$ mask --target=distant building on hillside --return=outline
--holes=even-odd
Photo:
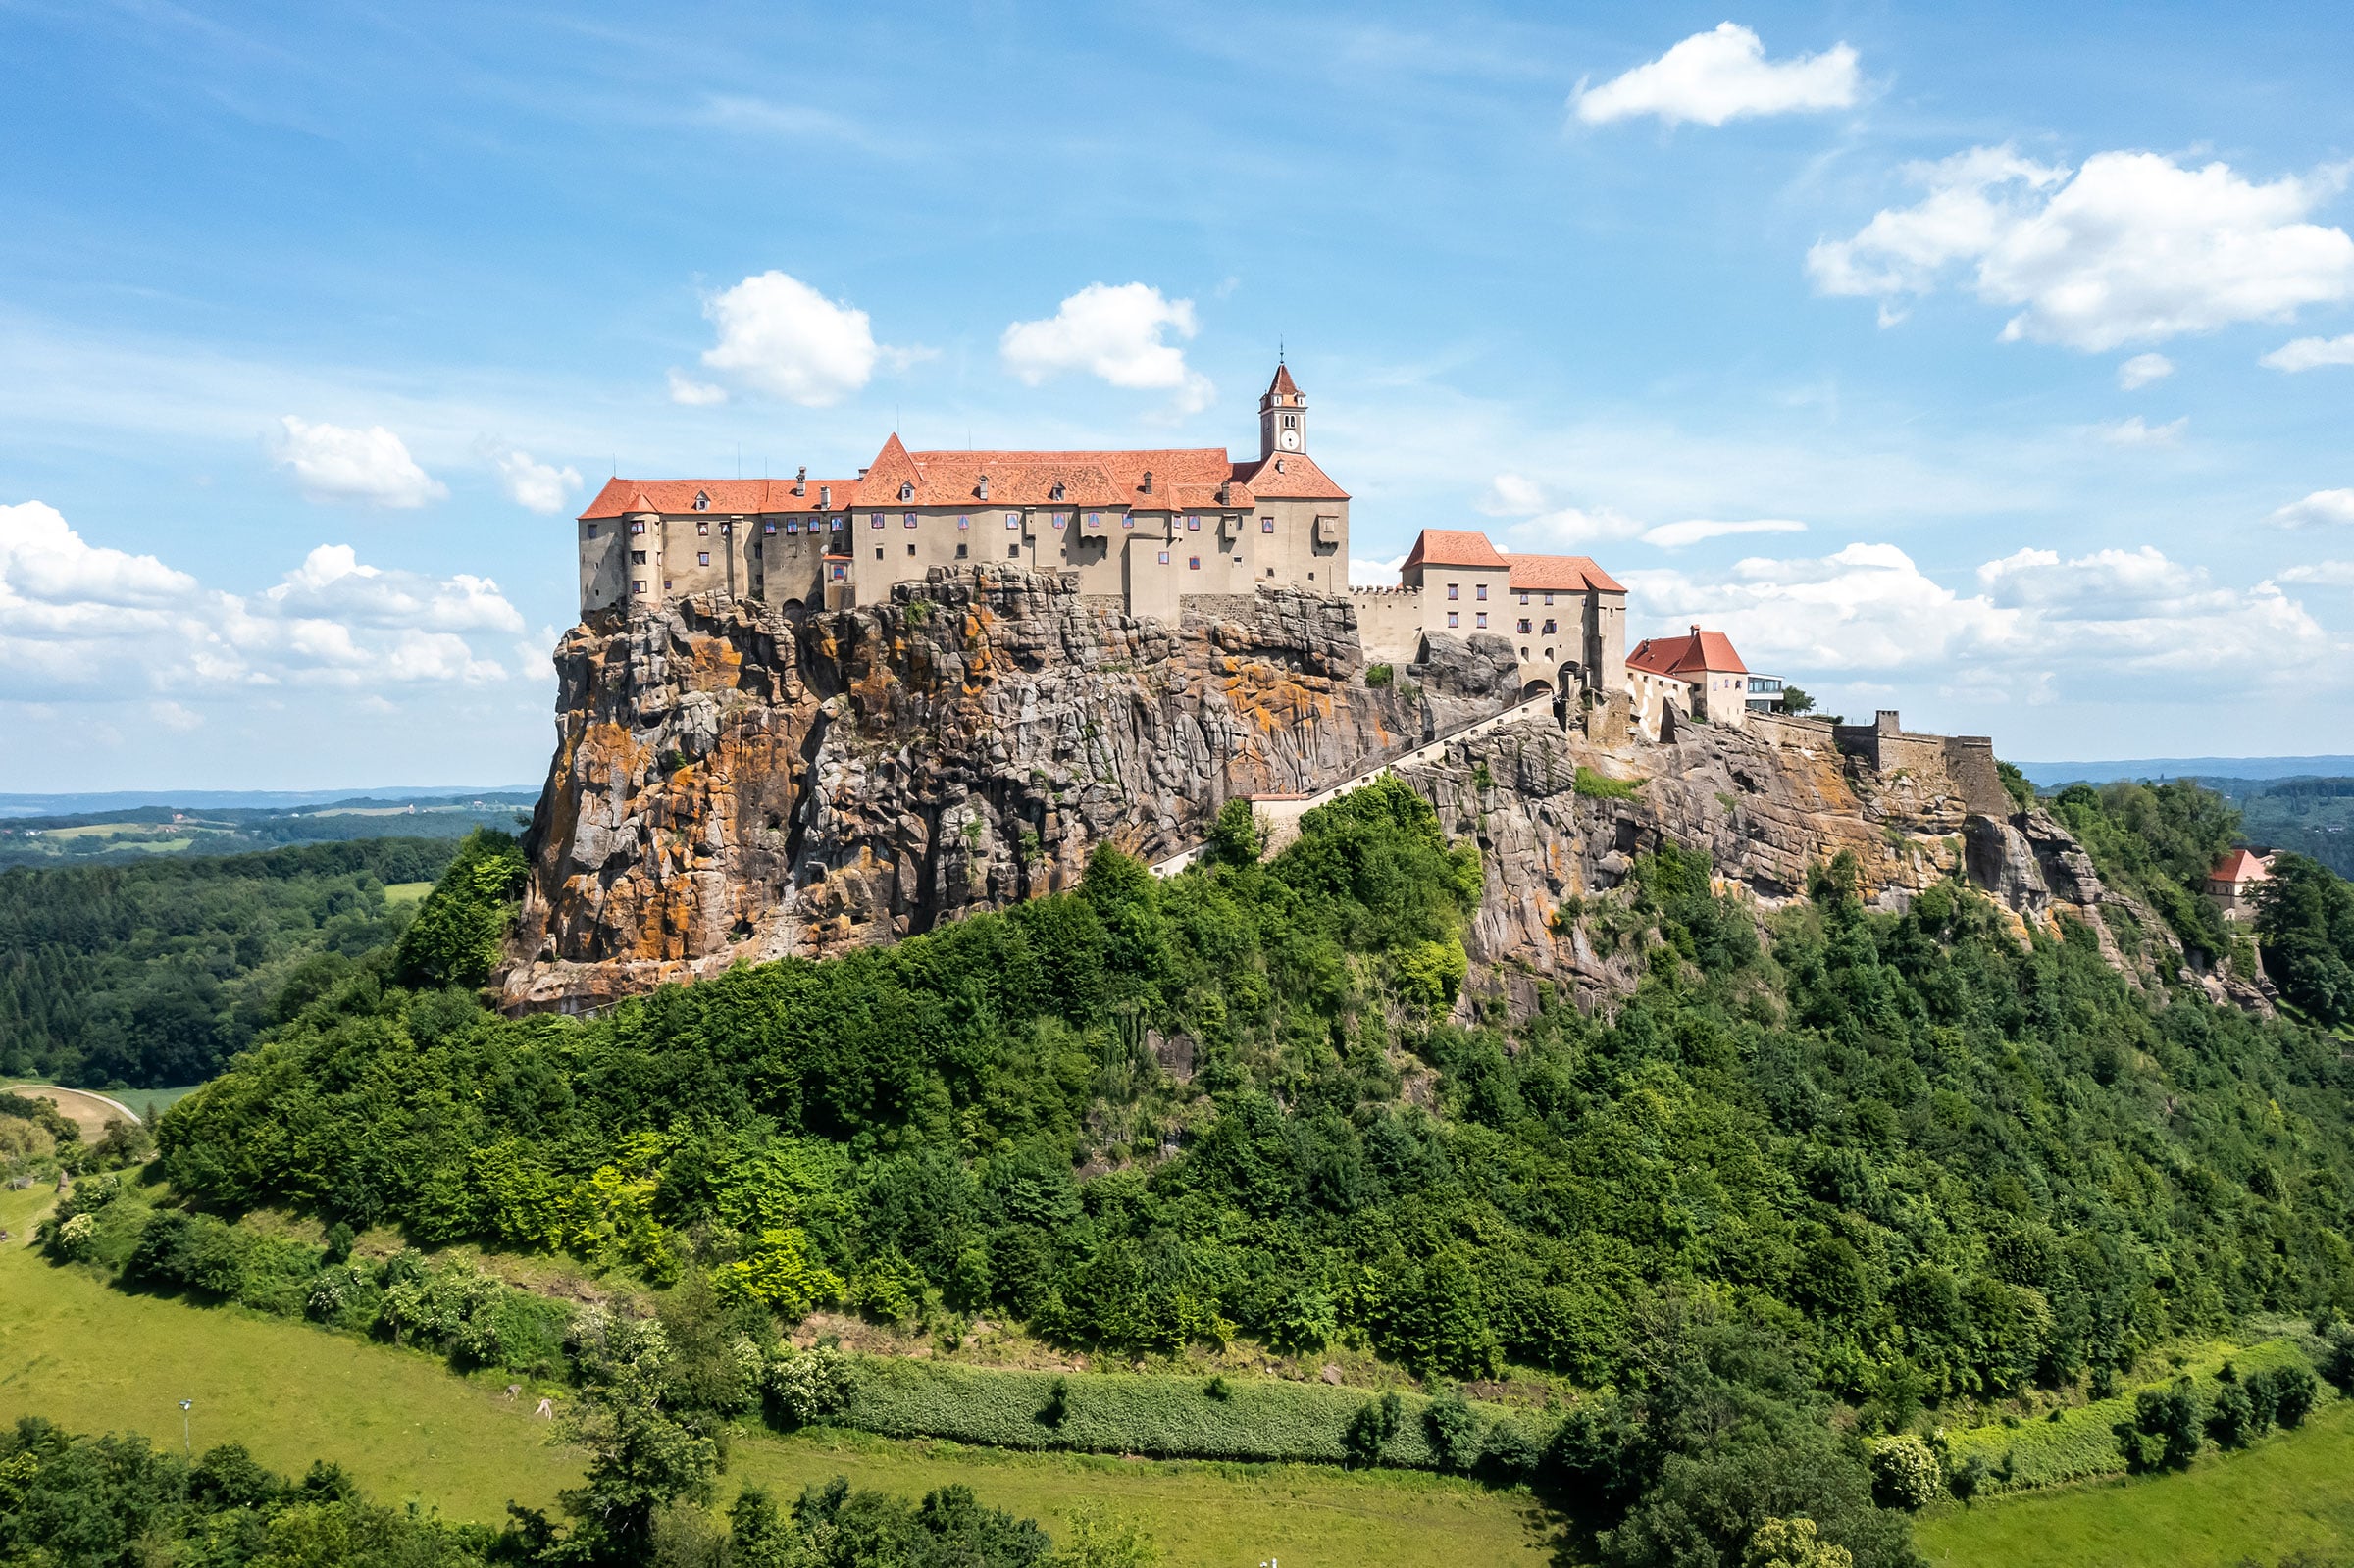
[[[2205,892],[2226,920],[2243,921],[2255,919],[2256,895],[2262,885],[2271,879],[2272,856],[2244,847],[2231,849],[2211,871],[2206,878]]]
[[[1184,598],[1280,585],[1338,595],[1347,587],[1349,496],[1307,454],[1305,398],[1281,363],[1259,403],[1261,454],[1238,463],[1222,448],[1100,451],[908,450],[895,432],[856,479],[720,481],[612,479],[578,518],[582,615],[716,591],[795,609],[834,609],[885,601],[894,583],[923,581],[932,570],[991,563],[1077,576],[1081,593],[1115,601],[1132,613],[1175,621]]]

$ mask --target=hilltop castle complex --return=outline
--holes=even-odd
[[[1589,557],[1502,553],[1478,531],[1422,530],[1392,587],[1349,586],[1349,495],[1308,454],[1306,398],[1281,363],[1259,402],[1259,455],[1238,462],[1223,448],[1083,451],[908,450],[895,432],[857,478],[770,480],[611,480],[578,519],[582,616],[717,592],[798,610],[841,610],[889,600],[894,585],[992,564],[1074,579],[1079,592],[1136,616],[1177,623],[1187,603],[1282,588],[1352,599],[1367,660],[1412,665],[1431,634],[1504,637],[1517,652],[1524,690],[1628,697],[1639,726],[1654,734],[1665,707],[1740,724],[1753,690],[1779,685],[1749,676],[1720,634],[1700,634],[1629,661],[1625,648],[1626,589]]]

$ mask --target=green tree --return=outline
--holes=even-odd
[[[402,984],[426,988],[479,986],[501,958],[506,932],[530,870],[513,835],[487,829],[477,829],[461,843],[458,852],[400,938],[397,948],[397,972]]]
[[[2274,858],[2269,879],[2258,885],[2256,931],[2267,970],[2286,999],[2318,1022],[2332,1026],[2354,1021],[2354,887],[2312,858],[2284,852]]]
[[[675,1502],[707,1503],[725,1458],[719,1443],[704,1423],[685,1419],[666,1406],[664,1370],[671,1354],[659,1325],[614,1325],[605,1351],[590,1362],[580,1399],[568,1418],[568,1430],[590,1453],[584,1486],[561,1493],[561,1504],[579,1524],[580,1536],[596,1561],[635,1565],[649,1560],[655,1515]]]

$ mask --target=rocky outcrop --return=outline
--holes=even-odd
[[[1612,941],[1609,898],[1639,855],[1666,841],[1708,853],[1721,882],[1766,910],[1805,891],[1810,868],[1848,851],[1867,898],[1887,909],[1959,873],[1987,889],[2026,927],[2082,920],[2117,966],[2146,986],[2192,975],[2162,920],[2106,885],[2063,826],[2043,811],[2012,814],[1983,744],[1886,732],[1858,738],[1819,723],[1766,720],[1739,731],[1683,723],[1660,745],[1629,731],[1622,705],[1488,723],[1519,696],[1515,649],[1495,636],[1430,636],[1423,662],[1367,686],[1352,603],[1285,590],[1191,601],[1179,626],[1132,618],[1053,576],[974,571],[896,587],[889,605],[798,618],[761,604],[701,597],[575,629],[558,648],[560,740],[526,846],[534,869],[502,988],[510,1009],[579,1009],[749,959],[832,954],[1074,885],[1096,845],[1109,842],[1155,861],[1195,844],[1229,798],[1321,790],[1385,760],[1488,858],[1486,893],[1465,940],[1487,985],[1523,1005],[1557,982],[1594,1000],[1631,987],[1641,956]],[[2254,988],[2227,976],[2195,976],[2217,998],[2263,1006]]]
[[[798,619],[766,605],[708,596],[577,627],[557,648],[559,742],[526,846],[534,868],[502,989],[510,1008],[582,1008],[745,959],[835,953],[1071,885],[1102,841],[1154,859],[1195,841],[1229,797],[1315,789],[1361,766],[1494,712],[1511,692],[1515,659],[1502,639],[1435,639],[1434,661],[1381,686],[1365,686],[1352,605],[1287,590],[1191,604],[1179,627],[1127,617],[1055,576],[977,571],[897,587],[890,604]]]

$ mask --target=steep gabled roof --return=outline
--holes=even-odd
[[[2208,875],[2210,881],[2237,884],[2269,878],[2269,869],[2261,858],[2245,847],[2238,847],[2228,852]]]
[[[1510,588],[1521,591],[1537,590],[1582,592],[1589,588],[1609,592],[1625,592],[1624,588],[1590,558],[1579,556],[1531,555],[1514,554],[1508,558],[1510,568]]]
[[[1695,625],[1685,636],[1646,639],[1626,655],[1626,667],[1676,680],[1695,681],[1710,673],[1747,674],[1747,668],[1723,633],[1705,631]]]
[[[1351,497],[1304,452],[1288,452],[1232,466],[1234,475],[1248,482],[1256,495],[1265,498],[1344,501]]]
[[[1502,569],[1511,565],[1480,531],[1421,530],[1401,571],[1429,566],[1450,566]]]
[[[1287,366],[1279,359],[1279,365],[1267,390],[1268,394],[1284,394],[1296,397],[1300,395],[1299,390],[1289,374]]]

